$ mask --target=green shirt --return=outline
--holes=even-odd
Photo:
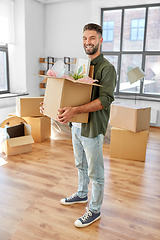
[[[99,80],[98,84],[102,85],[102,87],[94,86],[93,85],[92,92],[91,101],[92,101],[98,98],[101,102],[103,109],[101,110],[89,113],[89,118],[88,123],[82,123],[81,131],[81,135],[89,138],[93,138],[99,136],[97,135],[101,134],[105,135],[106,132],[109,119],[110,111],[110,105],[114,100],[114,91],[116,84],[117,75],[114,67],[108,60],[103,57],[103,54],[100,54],[100,55],[91,61],[91,65],[94,65],[94,74],[93,78]]]

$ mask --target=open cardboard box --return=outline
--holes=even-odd
[[[72,107],[82,105],[90,102],[91,98],[92,88],[93,85],[102,87],[103,86],[94,83],[92,84],[85,83],[80,81],[80,79],[78,80],[70,80],[63,78],[57,78],[45,75],[40,75],[42,76],[46,78],[47,78],[47,82],[44,99],[44,115],[45,115],[51,118],[56,119],[58,113],[58,109],[60,108],[67,107]],[[88,122],[88,119],[89,113],[81,113],[83,114],[78,114],[74,116],[71,120],[71,122],[75,122],[86,123]]]
[[[43,101],[44,97],[26,97],[22,96],[24,97],[17,97],[16,100],[16,115],[20,117],[38,116],[43,116],[43,114],[41,114],[39,109],[41,101],[42,103]]]
[[[46,140],[51,137],[51,119],[49,117],[42,115],[43,116],[35,117],[26,117],[20,118],[26,123],[30,125],[31,127],[31,134],[33,138],[34,142],[39,143],[40,143]],[[16,117],[16,113],[10,113],[9,116]]]
[[[111,106],[110,121],[110,125],[116,127],[124,129],[135,132],[143,131],[144,130],[148,130],[150,126],[150,117],[151,107],[145,107],[136,105],[132,105],[120,103],[113,103]]]
[[[24,134],[25,136],[18,137],[7,139],[1,144],[2,148],[2,152],[3,152],[8,156],[15,155],[32,151],[32,143],[34,143],[33,139],[31,135],[31,126],[27,125],[29,124],[24,123]]]
[[[148,137],[149,131],[147,130],[138,132],[134,132],[118,128],[114,127],[112,127],[111,132],[110,152],[110,158],[123,159],[130,160],[134,160],[145,161],[147,144]]]

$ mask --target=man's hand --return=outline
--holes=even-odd
[[[40,111],[40,113],[44,114],[43,113],[44,109],[43,104],[43,102],[40,103],[41,106],[39,107]]]
[[[58,112],[56,120],[58,121],[58,122],[66,124],[66,123],[70,122],[71,119],[75,114],[86,113],[97,111],[103,109],[103,107],[100,100],[98,99],[95,100],[90,102],[86,104],[75,107],[65,107],[58,110],[59,114]]]
[[[76,107],[66,107],[58,109],[58,112],[56,120],[57,121],[64,124],[68,123],[71,119],[76,113]]]

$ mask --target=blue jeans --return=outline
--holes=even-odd
[[[79,184],[78,188],[77,195],[82,198],[86,197],[88,193],[88,185],[90,181],[91,178],[92,182],[92,189],[91,200],[89,206],[89,210],[90,210],[95,213],[99,213],[103,201],[104,189],[104,171],[103,154],[102,149],[104,136],[101,134],[99,135],[95,138],[88,138],[81,136],[81,129],[76,127],[72,126],[72,138],[73,148],[75,160],[75,164],[78,169],[78,184]]]

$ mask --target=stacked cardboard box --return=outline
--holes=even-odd
[[[39,106],[40,108],[40,103],[43,102],[44,98],[45,97],[18,97],[16,100],[16,115],[22,117],[26,120],[26,121],[31,127],[31,131],[34,142],[40,143],[50,138],[51,134],[51,119],[48,117],[43,115],[40,111]]]
[[[123,104],[119,103],[121,104],[112,104],[111,109],[110,121],[110,125],[112,126],[111,132],[110,155],[111,158],[127,159],[134,160],[145,161],[146,152],[148,136],[149,132],[150,120],[150,116],[151,108],[149,107],[143,107],[135,105],[131,106]]]
[[[35,142],[40,143],[50,138],[51,134],[51,119],[48,117],[41,114],[39,109],[41,101],[42,103],[43,101],[44,97],[17,97],[16,102],[16,113],[10,114],[9,113],[10,118],[7,119],[3,122],[1,127],[5,127],[6,125],[15,127],[22,122],[24,123],[24,136],[15,137],[7,139],[3,142],[2,146],[2,150],[7,156],[14,155],[31,151],[32,149],[32,143]]]
[[[16,116],[23,117],[27,117],[31,116],[32,117],[37,116],[35,117],[39,116],[43,116],[43,114],[41,114],[39,110],[40,104],[40,103],[44,101],[42,100],[45,98],[41,97],[17,97],[16,100]]]

